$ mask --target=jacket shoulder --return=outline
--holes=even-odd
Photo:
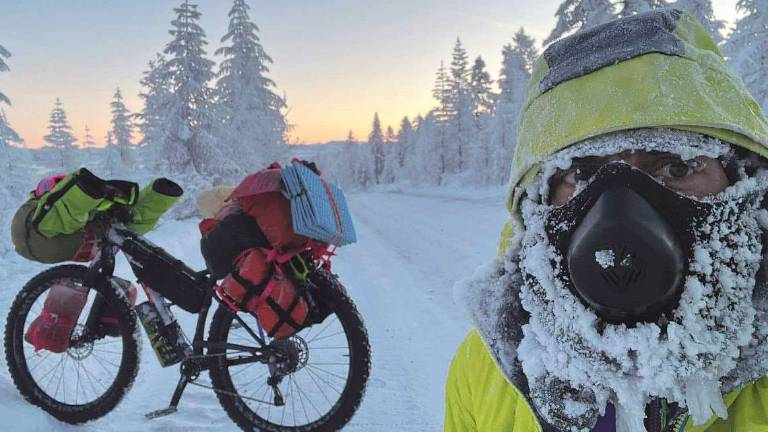
[[[464,340],[455,354],[450,366],[446,386],[446,407],[445,432],[464,431],[494,431],[498,430],[535,432],[540,429],[530,408],[520,393],[505,377],[494,361],[491,354],[477,331],[473,329]]]

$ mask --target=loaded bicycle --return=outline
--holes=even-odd
[[[178,364],[180,376],[168,407],[148,414],[150,419],[175,413],[187,385],[207,386],[215,393],[225,412],[243,430],[276,431],[327,431],[340,429],[351,419],[363,397],[370,369],[370,349],[366,330],[356,307],[337,277],[321,266],[309,266],[296,283],[308,306],[308,318],[302,329],[288,338],[270,337],[259,324],[257,314],[231,306],[217,288],[217,281],[206,271],[195,271],[144,237],[125,228],[130,212],[122,206],[117,205],[97,215],[94,221],[103,233],[96,258],[87,265],[60,265],[44,271],[31,279],[17,295],[8,315],[5,334],[6,359],[13,381],[26,400],[65,422],[77,424],[100,418],[113,410],[130,388],[138,372],[141,327],[143,327],[162,365]],[[29,337],[30,329],[45,304],[47,293],[62,286],[76,289],[88,297],[70,332],[65,350],[37,350]],[[121,252],[126,256],[148,299],[133,307],[128,282],[114,275],[116,255]],[[190,341],[171,311],[174,306],[197,314],[197,322]],[[204,334],[207,316],[215,307],[206,339]],[[209,372],[210,385],[200,381],[202,372]]]

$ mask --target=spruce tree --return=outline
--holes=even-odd
[[[5,113],[2,108],[3,104],[11,105],[10,99],[0,91],[0,148],[2,148],[14,144],[21,144],[22,141],[17,132],[13,130],[8,121]],[[0,45],[0,72],[5,72],[10,70],[5,60],[7,58],[11,56],[10,52]]]
[[[493,95],[491,88],[493,81],[486,68],[486,63],[479,55],[475,60],[471,72],[469,86],[473,104],[473,113],[475,117],[479,117],[481,113],[487,113],[493,111]]]
[[[208,84],[213,77],[213,62],[206,58],[204,30],[199,25],[201,14],[197,9],[197,5],[185,1],[173,11],[178,15],[171,23],[173,28],[169,31],[173,38],[164,49],[165,61],[155,66],[158,70],[154,71],[159,81],[153,84],[159,100],[152,101],[162,113],[145,112],[142,116],[145,122],[159,115],[162,122],[155,125],[162,130],[152,131],[152,136],[159,140],[157,155],[172,173],[193,176],[233,178],[237,173],[232,160],[224,155],[217,142],[215,134],[220,123],[213,105],[213,90]]]
[[[114,140],[114,135],[112,130],[109,130],[105,138],[104,158],[102,162],[102,167],[101,172],[107,177],[115,177],[121,173],[121,158],[120,151]]]
[[[235,0],[228,16],[230,20],[228,31],[221,39],[222,44],[229,41],[230,45],[219,48],[215,53],[225,57],[220,66],[217,84],[217,95],[223,123],[220,135],[220,141],[230,147],[230,152],[246,171],[267,165],[273,161],[282,159],[286,151],[285,144],[286,122],[283,113],[286,107],[286,101],[275,92],[276,84],[266,75],[269,71],[268,65],[273,62],[260,43],[257,25],[251,21],[248,12],[250,8],[244,0]]]
[[[132,122],[130,113],[125,105],[119,88],[117,88],[110,105],[112,114],[111,125],[111,130],[112,136],[120,156],[119,163],[126,167],[131,167],[131,159],[133,132],[134,126]]]
[[[768,30],[766,26],[768,22],[768,0],[739,0],[736,7],[743,15],[736,23],[734,30],[725,44],[723,50],[751,93],[762,107],[764,111],[768,111],[768,81],[765,74],[768,69]]]
[[[373,157],[373,179],[377,185],[382,182],[382,176],[384,168],[385,157],[384,138],[378,113],[375,113],[372,125],[372,130],[369,136],[368,143],[370,147],[369,147]]]
[[[443,121],[448,117],[450,93],[449,82],[449,78],[443,61],[441,61],[440,66],[437,71],[435,77],[435,83],[432,92],[433,97],[437,100],[438,106],[435,110],[435,115],[438,121]]]
[[[82,144],[83,147],[88,148],[92,147],[96,147],[96,143],[90,129],[88,125],[86,124],[84,128],[84,134]]]
[[[384,136],[384,158],[383,181],[386,183],[392,183],[396,181],[399,171],[399,166],[397,150],[397,137],[391,125],[386,128]]]
[[[513,42],[516,51],[520,52],[525,60],[526,66],[529,72],[531,72],[534,64],[540,55],[535,45],[535,40],[525,32],[524,26],[519,29],[513,36]]]
[[[462,172],[466,167],[467,155],[471,150],[471,139],[474,109],[469,83],[471,72],[469,66],[467,53],[458,37],[453,52],[450,72],[449,99],[449,135],[446,158],[449,170],[454,173]]]
[[[62,105],[61,101],[57,98],[53,109],[50,115],[48,128],[50,133],[44,137],[44,140],[52,147],[58,150],[60,156],[57,164],[63,171],[72,168],[72,152],[75,146],[76,140]]]
[[[491,137],[491,144],[488,155],[489,161],[489,181],[500,184],[507,180],[507,172],[510,165],[516,141],[519,114],[521,109],[530,75],[525,48],[509,44],[504,47],[502,52],[503,64],[499,80],[500,93],[494,115]]]
[[[397,156],[398,168],[402,169],[405,164],[405,159],[411,146],[414,132],[414,130],[411,122],[406,115],[401,121],[399,129],[397,133],[396,141],[397,143]]]

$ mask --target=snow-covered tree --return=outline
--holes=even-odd
[[[547,45],[560,38],[576,31],[585,29],[608,22],[616,18],[616,14],[614,4],[609,0],[565,0],[559,7],[555,15],[557,19],[556,26],[544,42]]]
[[[144,128],[150,128],[149,143],[158,146],[156,157],[172,173],[209,178],[219,176],[230,179],[236,176],[238,171],[231,160],[220,150],[215,134],[221,122],[217,119],[213,103],[213,89],[207,85],[213,77],[213,62],[206,58],[204,29],[198,24],[201,14],[197,9],[197,5],[185,1],[173,11],[178,15],[171,23],[173,28],[169,31],[173,38],[164,49],[165,60],[157,62],[145,77],[145,86],[155,93],[144,93],[152,98],[150,111],[150,97],[145,97],[145,110],[141,117],[145,123]]]
[[[509,44],[504,47],[502,52],[503,62],[499,80],[500,92],[493,122],[491,138],[491,144],[488,151],[484,156],[488,158],[489,164],[490,181],[496,183],[502,183],[506,181],[516,141],[519,114],[521,109],[530,75],[528,64],[524,50]]]
[[[109,130],[105,138],[105,146],[104,157],[102,161],[101,173],[106,177],[115,177],[121,175],[123,170],[120,150],[114,138],[114,134],[112,130]]]
[[[724,46],[724,51],[732,65],[741,76],[744,82],[751,93],[761,105],[764,111],[768,111],[768,80],[765,73],[768,69],[768,21],[768,0],[738,0],[737,8],[743,15],[736,23],[734,30]]]
[[[409,149],[408,155],[405,162],[405,177],[412,182],[417,184],[438,185],[443,181],[444,175],[444,162],[442,152],[436,150],[436,145],[442,139],[440,130],[443,128],[432,111],[418,123],[418,128],[414,135],[414,140]]]
[[[539,55],[538,49],[537,49],[534,38],[526,33],[524,27],[522,27],[513,35],[513,43],[517,51],[520,52],[525,60],[527,69],[532,72],[534,62],[538,59]]]
[[[72,168],[73,161],[72,158],[72,152],[75,146],[76,139],[73,133],[60,99],[57,98],[53,109],[50,115],[48,128],[50,133],[43,138],[51,146],[55,148],[59,151],[60,158],[58,164],[60,169],[65,170]]]
[[[435,83],[432,92],[433,97],[437,100],[438,106],[435,110],[435,116],[439,121],[443,121],[448,116],[450,95],[449,82],[449,78],[443,61],[441,61],[440,66],[437,71],[435,77]]]
[[[382,183],[385,158],[384,138],[378,113],[375,113],[372,125],[372,130],[369,136],[368,141],[369,148],[372,153],[373,165],[373,179],[376,184]]]
[[[111,133],[120,156],[119,163],[125,167],[130,167],[132,162],[131,154],[133,143],[132,144],[134,126],[132,122],[131,115],[129,111],[125,105],[119,87],[115,93],[112,101],[110,105],[112,114],[111,125]]]
[[[386,183],[391,183],[395,182],[399,171],[399,165],[397,147],[397,137],[391,125],[386,128],[384,136],[384,158],[383,181]]]
[[[5,113],[2,109],[2,105],[5,104],[10,105],[11,103],[9,98],[0,91],[0,147],[4,147],[13,144],[20,144],[22,141],[17,132],[13,130],[8,121]],[[5,61],[5,59],[11,56],[10,52],[2,46],[0,44],[0,72],[4,72],[9,71],[9,67]]]
[[[715,18],[711,0],[678,0],[667,5],[668,7],[685,11],[689,13],[700,21],[703,25],[718,43],[723,42],[723,35],[722,33],[725,28],[725,21]]]
[[[96,147],[96,143],[94,138],[88,125],[86,124],[84,128],[84,134],[82,142],[82,146],[86,148],[95,147]]]
[[[396,149],[398,168],[402,169],[405,163],[405,158],[412,144],[414,131],[412,123],[406,115],[401,121],[399,129],[397,133],[396,142]]]
[[[452,173],[460,173],[465,169],[472,150],[473,117],[475,111],[469,82],[471,75],[467,52],[463,47],[458,37],[453,50],[450,72],[449,96],[448,144],[446,158],[448,171]]]
[[[493,111],[494,100],[494,96],[491,90],[491,86],[493,81],[486,68],[486,63],[479,55],[475,60],[471,72],[469,85],[474,111],[475,117],[479,117],[481,113],[487,113]]]
[[[235,0],[228,16],[230,20],[228,31],[221,40],[222,44],[229,41],[230,45],[219,48],[215,54],[225,56],[220,66],[216,89],[223,123],[219,137],[222,144],[230,147],[230,152],[245,170],[251,170],[284,158],[286,151],[285,144],[286,122],[283,113],[286,107],[286,101],[275,92],[276,85],[267,75],[272,60],[263,49],[257,34],[259,30],[256,24],[251,21],[248,12],[250,8],[244,0]]]

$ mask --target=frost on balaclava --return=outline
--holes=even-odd
[[[732,147],[716,139],[692,133],[659,129],[645,129],[599,136],[562,151],[546,163],[537,179],[528,187],[520,208],[524,227],[504,256],[479,269],[471,279],[458,283],[455,294],[470,309],[478,329],[506,376],[526,397],[546,431],[582,431],[591,429],[610,401],[616,408],[618,432],[644,432],[645,406],[653,398],[662,398],[688,410],[696,425],[706,422],[713,413],[725,419],[728,412],[721,395],[768,374],[768,285],[761,273],[762,235],[768,224],[768,212],[761,208],[762,198],[768,188],[768,175],[753,167],[755,160],[735,160]],[[695,239],[680,302],[667,323],[640,323],[633,327],[605,323],[576,297],[558,275],[563,257],[549,241],[544,221],[554,207],[548,203],[548,178],[558,169],[568,169],[573,158],[616,154],[628,150],[658,151],[679,154],[683,160],[706,156],[736,165],[738,181],[716,196],[700,199],[718,204],[710,217],[695,228]],[[587,185],[578,184],[576,194]]]

